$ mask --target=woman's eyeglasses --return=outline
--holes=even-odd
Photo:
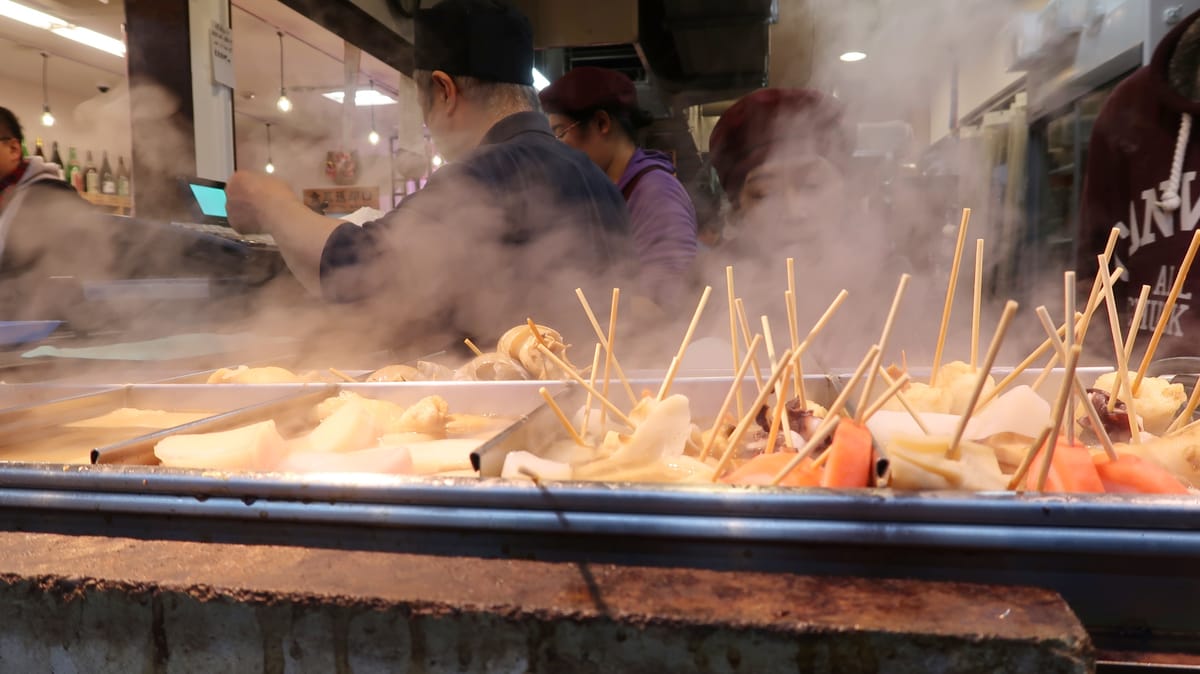
[[[561,142],[570,131],[578,126],[584,122],[578,121],[574,123],[562,128],[559,130],[554,132],[554,136]]]

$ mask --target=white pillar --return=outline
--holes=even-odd
[[[190,38],[196,166],[196,176],[214,180],[227,180],[235,168],[233,113],[233,91],[228,87],[214,82],[210,33],[213,22],[230,28],[230,0],[189,0],[189,34]]]

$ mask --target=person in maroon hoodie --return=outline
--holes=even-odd
[[[585,153],[608,175],[625,197],[630,213],[631,232],[640,268],[640,290],[666,310],[677,304],[685,275],[698,251],[696,213],[690,196],[675,175],[675,168],[667,154],[637,147],[635,140],[636,130],[645,114],[638,107],[636,88],[628,77],[616,71],[592,67],[581,67],[573,69],[540,93],[541,105],[549,117],[552,131],[566,144]]]
[[[1088,292],[1098,268],[1096,256],[1102,253],[1109,233],[1114,226],[1121,230],[1112,266],[1128,270],[1116,287],[1117,301],[1127,327],[1143,284],[1153,288],[1140,327],[1143,346],[1154,330],[1200,217],[1200,184],[1196,183],[1200,154],[1191,146],[1193,117],[1200,112],[1200,11],[1191,15],[1162,39],[1150,62],[1117,86],[1098,115],[1092,132],[1081,207],[1078,269],[1081,292]],[[1169,317],[1156,357],[1200,354],[1200,269],[1193,268]]]

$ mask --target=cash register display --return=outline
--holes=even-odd
[[[203,215],[210,218],[227,218],[226,205],[226,195],[224,189],[218,187],[189,183],[189,187],[196,200]]]

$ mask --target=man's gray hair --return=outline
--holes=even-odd
[[[452,76],[462,96],[472,103],[494,110],[513,112],[534,111],[541,111],[539,98],[536,90],[533,86],[488,81],[468,76],[457,76]],[[415,70],[413,76],[418,90],[421,106],[427,110],[431,103],[432,88],[433,84],[432,71],[424,70]]]

